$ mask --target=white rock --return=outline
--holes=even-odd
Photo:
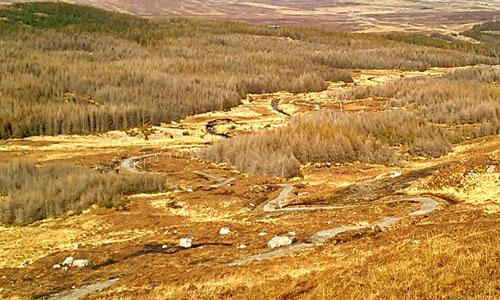
[[[261,232],[257,235],[262,236],[264,236],[268,234],[267,232]]]
[[[291,237],[285,236],[277,236],[273,238],[267,243],[270,248],[275,248],[292,244],[293,243],[293,239]]]
[[[86,267],[88,264],[88,260],[84,259],[77,259],[72,262],[72,266],[75,267]]]
[[[73,262],[73,257],[70,256],[68,257],[63,261],[62,265],[65,266],[71,266]]]
[[[495,165],[491,165],[487,168],[486,172],[489,173],[491,173],[495,170],[496,166]]]
[[[244,244],[239,244],[241,245],[237,246],[237,249],[244,249],[248,247]]]
[[[474,178],[478,176],[474,171],[470,171],[468,174],[468,175],[470,178]]]
[[[179,232],[175,229],[174,231],[173,229],[173,233],[176,234]]]
[[[169,233],[169,230],[166,230],[166,232],[165,230],[163,234],[166,235]]]
[[[396,172],[396,173],[390,175],[390,178],[395,178],[401,176],[401,173],[400,172]]]
[[[193,189],[191,188],[189,188],[188,187],[187,192],[193,192]]]
[[[181,238],[179,242],[179,245],[182,247],[186,248],[190,248],[192,245],[192,238],[186,237],[188,238]]]
[[[61,265],[59,264],[55,264],[54,266],[53,264],[53,269],[60,269],[61,267]]]
[[[227,235],[231,233],[229,232],[231,232],[229,227],[222,227],[219,232],[220,235]]]
[[[296,235],[296,232],[292,231],[288,233],[289,235],[294,236]]]
[[[73,248],[73,250],[78,250],[78,245],[75,245]]]
[[[166,245],[162,245],[162,249],[165,249],[169,247]]]

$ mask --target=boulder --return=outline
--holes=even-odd
[[[75,267],[86,267],[88,264],[88,260],[84,259],[77,259],[72,262],[72,266]]]
[[[291,237],[285,236],[277,236],[273,238],[266,244],[271,248],[275,248],[283,246],[290,245],[293,243],[293,239]]]
[[[220,235],[227,235],[231,233],[229,232],[231,232],[229,227],[222,227],[219,232]]]
[[[63,261],[62,265],[65,266],[71,266],[73,263],[73,257],[70,256],[68,257]]]
[[[179,242],[179,245],[182,247],[186,248],[190,248],[192,245],[192,238],[186,237],[188,238],[181,238]]]

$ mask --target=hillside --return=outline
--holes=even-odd
[[[238,23],[182,19],[151,20],[84,7],[58,3],[29,3],[0,9],[1,54],[3,79],[0,88],[0,138],[99,132],[148,125],[156,125],[206,111],[229,108],[239,104],[246,94],[287,90],[292,92],[319,91],[326,87],[325,81],[351,81],[348,69],[395,69],[420,70],[435,66],[446,67],[479,64],[493,64],[498,62],[498,52],[496,47],[455,42],[451,43],[417,36],[388,36],[339,33],[303,28],[281,28],[277,30]]]
[[[179,17],[147,18],[65,3],[45,2],[0,5],[0,299],[373,299],[396,300],[435,299],[500,299],[500,44],[497,37],[500,26],[495,20],[461,29],[463,35],[453,34],[436,15],[445,10],[464,22],[481,10],[487,17],[497,1],[474,5],[470,13],[455,15],[468,7],[471,1],[416,1],[399,1],[404,7],[395,8],[395,1],[386,0],[385,18],[400,9],[418,10],[441,27],[426,34],[341,32],[315,27],[281,26],[277,28],[229,21]],[[315,13],[336,3],[339,9],[376,9],[362,1],[258,1],[248,2],[224,1],[182,2],[181,10],[213,12],[208,7],[229,3],[228,8],[256,5],[280,18],[276,6],[289,6],[288,15],[301,11]],[[113,4],[152,10],[148,2],[118,1]],[[156,8],[177,1],[156,1]],[[393,19],[387,26],[392,27],[403,19]],[[435,25],[423,23],[426,31]]]
[[[301,25],[322,27],[326,29],[386,32],[390,31],[409,32],[433,32],[438,31],[442,33],[461,32],[464,27],[476,23],[489,21],[500,16],[499,10],[500,6],[500,1],[486,1],[480,2],[471,0],[447,1],[430,0],[422,1],[392,0],[375,1],[359,0],[338,0],[334,1],[316,0],[308,1],[290,0],[286,1],[266,0],[233,1],[229,0],[204,1],[200,0],[136,0],[130,1],[108,0],[67,0],[65,2],[94,6],[108,10],[146,17],[189,17],[241,21],[257,24]],[[20,0],[2,0],[6,2],[17,2]]]

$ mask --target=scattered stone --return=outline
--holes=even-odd
[[[59,264],[55,264],[54,266],[53,264],[53,269],[60,269],[61,267],[61,265]]]
[[[178,230],[174,229],[173,232],[175,234],[179,233],[178,232]]]
[[[165,230],[163,234],[166,235],[169,233],[169,230],[166,230],[166,232]]]
[[[262,236],[264,236],[268,234],[267,232],[261,232],[257,235]]]
[[[187,192],[193,192],[193,189],[191,188],[189,188],[188,187]]]
[[[73,257],[70,256],[68,257],[63,261],[62,265],[65,266],[71,266],[73,262]]]
[[[227,235],[231,233],[229,232],[231,232],[229,227],[222,227],[219,232],[220,235]]]
[[[497,165],[491,165],[487,168],[486,173],[491,173],[495,170],[496,166]]]
[[[254,207],[255,207],[255,204],[254,203],[250,203],[249,206]]]
[[[285,236],[277,236],[273,238],[266,244],[271,248],[275,248],[283,246],[290,245],[293,243],[293,239],[291,237]]]
[[[400,172],[396,172],[396,173],[390,175],[390,178],[395,178],[401,176],[401,173]]]
[[[85,267],[88,265],[88,260],[84,259],[77,259],[72,262],[72,266],[75,267],[80,267],[78,268]]]
[[[192,245],[192,238],[181,238],[179,242],[179,245],[182,247],[186,248],[190,248]]]
[[[74,285],[70,287],[72,288],[70,289],[75,289],[77,287]]]
[[[474,171],[470,171],[468,174],[468,175],[470,178],[474,178],[478,176]]]
[[[165,249],[169,247],[166,245],[162,245],[162,249]]]
[[[244,244],[239,244],[241,245],[237,246],[237,249],[244,249],[248,247]]]

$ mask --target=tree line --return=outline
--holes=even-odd
[[[143,175],[125,176],[111,173],[105,174],[92,170],[67,164],[51,164],[39,167],[34,162],[24,161],[15,161],[7,164],[0,164],[0,223],[9,224],[26,224],[49,217],[61,216],[70,210],[77,213],[95,204],[107,207],[117,206],[125,203],[127,195],[139,193],[148,193],[165,191],[171,188],[163,176]]]
[[[376,35],[332,32],[320,29],[285,27],[276,30],[242,23],[176,18],[153,20],[104,11],[99,9],[61,3],[20,3],[0,9],[0,126],[0,139],[38,135],[76,134],[108,131],[171,121],[202,112],[225,109],[238,105],[247,93],[258,93],[285,90],[293,92],[319,91],[326,87],[326,81],[353,81],[347,69],[363,68],[420,70],[435,66],[452,66],[499,63],[497,57],[468,49],[444,49],[430,45],[425,47]],[[81,99],[93,99],[89,103]]]

